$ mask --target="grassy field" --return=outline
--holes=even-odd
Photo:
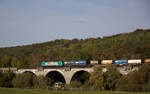
[[[34,90],[30,89],[32,90],[22,89],[12,89],[4,88],[0,88],[0,94],[150,94],[150,92],[127,92],[113,91],[114,92],[108,91],[57,91],[43,90],[36,90],[32,89]]]

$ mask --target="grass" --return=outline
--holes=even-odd
[[[43,90],[29,89],[21,89],[7,88],[0,88],[0,94],[150,94],[150,92],[127,92],[113,91],[57,91],[47,90]]]

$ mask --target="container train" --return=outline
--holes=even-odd
[[[64,67],[62,66],[67,67],[76,67],[85,66],[92,65],[90,66],[95,65],[102,65],[115,64],[119,65],[132,64],[138,64],[149,63],[150,65],[150,59],[147,59],[143,60],[139,59],[131,60],[124,59],[120,60],[92,60],[78,61],[53,61],[47,62],[43,61],[41,64],[42,67]]]

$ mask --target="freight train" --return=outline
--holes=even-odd
[[[147,59],[143,60],[139,59],[131,60],[124,59],[120,60],[92,60],[78,61],[52,61],[48,62],[42,61],[41,66],[44,67],[81,67],[85,66],[83,67],[87,66],[100,65],[116,64],[118,65],[133,64],[141,64],[146,63],[150,64],[150,59]]]

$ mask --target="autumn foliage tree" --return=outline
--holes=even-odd
[[[129,33],[124,33],[110,36],[106,36],[102,38],[97,38],[77,39],[70,40],[64,39],[59,39],[61,40],[56,39],[55,41],[51,41],[43,43],[28,45],[24,46],[10,47],[0,48],[0,67],[40,67],[41,60],[42,61],[56,61],[60,60],[64,61],[81,60],[92,60],[115,59],[137,59],[142,58],[140,59],[150,58],[150,52],[149,54],[150,48],[150,29],[145,30],[141,29],[138,29],[133,32]]]

